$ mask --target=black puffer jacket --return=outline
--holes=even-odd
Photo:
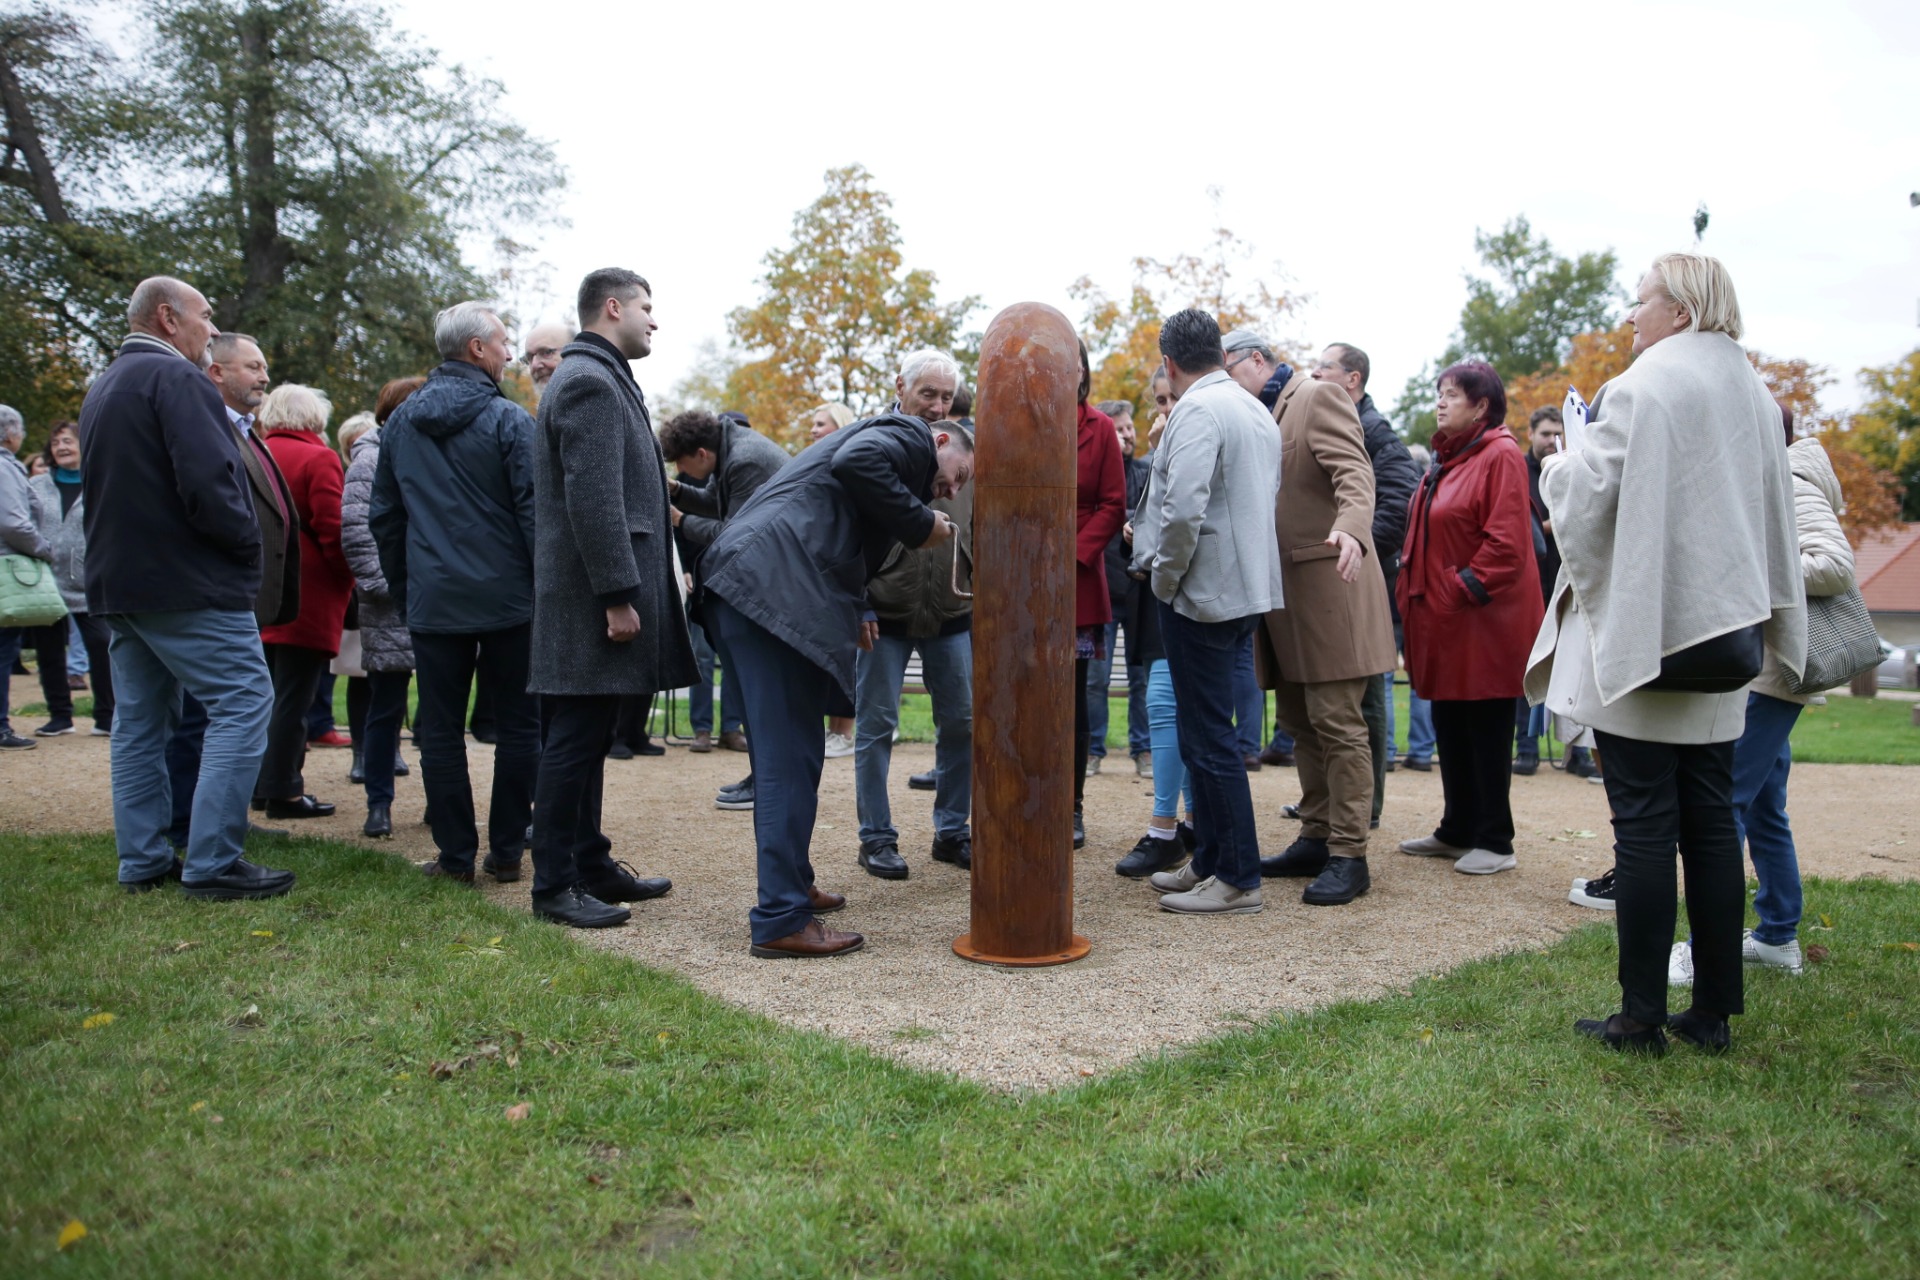
[[[1399,560],[1411,501],[1421,475],[1405,444],[1369,395],[1365,395],[1356,406],[1363,430],[1365,447],[1372,463],[1375,485],[1375,502],[1371,531],[1389,599],[1393,600]]]
[[[427,383],[400,405],[384,425],[368,520],[391,595],[404,606],[408,628],[415,633],[460,635],[484,633],[530,623],[533,611],[534,499],[532,464],[533,420],[476,365],[451,360],[432,371]]]
[[[866,606],[866,585],[896,545],[921,546],[933,528],[934,514],[929,505],[938,464],[932,432],[920,418],[888,413],[839,430],[809,447],[763,486],[725,526],[702,558],[703,595],[713,594],[833,675],[847,699],[853,696],[857,628]]]

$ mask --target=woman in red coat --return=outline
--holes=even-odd
[[[258,424],[291,492],[300,527],[300,608],[294,621],[262,629],[261,637],[274,688],[274,702],[254,800],[273,820],[331,816],[335,807],[306,793],[302,770],[306,749],[305,717],[332,656],[336,654],[353,583],[340,543],[343,467],[324,435],[331,407],[325,396],[313,388],[287,383],[270,393],[261,407]]]
[[[1090,390],[1089,357],[1083,342],[1080,348],[1081,376],[1078,399],[1075,614],[1075,794],[1073,848],[1082,848],[1085,839],[1082,812],[1085,778],[1090,746],[1088,667],[1091,659],[1105,657],[1106,629],[1113,615],[1105,574],[1105,550],[1126,518],[1126,488],[1118,437],[1111,419],[1086,403]]]
[[[1487,364],[1475,361],[1450,366],[1439,378],[1434,449],[1436,463],[1412,498],[1396,594],[1403,622],[1407,669],[1414,687],[1430,700],[1444,792],[1444,815],[1433,835],[1401,843],[1407,855],[1454,857],[1457,872],[1490,875],[1516,866],[1509,794],[1513,707],[1544,612],[1532,539],[1528,473],[1523,453],[1504,423],[1507,399],[1499,375]]]

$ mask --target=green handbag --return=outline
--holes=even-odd
[[[47,626],[65,617],[68,610],[55,582],[51,565],[30,556],[13,554],[0,557],[0,627],[15,628]]]

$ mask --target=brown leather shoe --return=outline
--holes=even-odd
[[[1259,772],[1262,768],[1262,758],[1257,755],[1250,755],[1243,758],[1243,762],[1247,772]]]
[[[826,928],[818,919],[813,919],[800,931],[766,944],[753,944],[749,950],[753,956],[763,958],[817,958],[844,954],[859,950],[864,946],[864,937],[858,933],[837,931]]]
[[[1294,754],[1290,752],[1277,750],[1270,747],[1260,753],[1257,759],[1261,764],[1279,767],[1292,767],[1295,762]]]
[[[736,730],[723,733],[720,740],[720,745],[725,750],[745,753],[750,749],[745,735],[742,731]]]
[[[690,745],[689,750],[694,753],[708,753],[712,751],[713,747],[712,735],[710,731],[700,731],[695,734],[693,741]]]
[[[844,895],[822,891],[816,886],[810,886],[810,908],[820,914],[835,912],[844,908],[846,901]]]

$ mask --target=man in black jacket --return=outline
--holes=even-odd
[[[472,883],[479,837],[462,731],[474,675],[494,698],[497,736],[484,870],[500,881],[518,880],[539,755],[537,712],[528,688],[533,600],[534,510],[531,418],[500,391],[497,379],[511,356],[504,327],[490,307],[464,301],[438,313],[434,340],[444,362],[386,421],[370,505],[369,524],[392,597],[403,606],[414,649],[419,696],[416,733],[438,858],[422,867],[427,874]]]
[[[259,867],[242,857],[249,805],[265,743],[272,691],[253,608],[261,586],[262,536],[249,488],[242,443],[228,424],[220,395],[200,367],[216,331],[207,299],[185,282],[158,276],[137,285],[129,303],[129,334],[109,369],[90,388],[80,416],[88,612],[110,619],[116,704],[112,749],[112,789],[121,883],[131,892],[153,889],[176,877],[187,895],[215,899],[261,898],[286,893],[295,882],[292,873]],[[165,749],[179,718],[183,690],[205,707],[208,719],[184,864],[176,860],[166,837],[173,818]]]
[[[1421,477],[1408,449],[1366,391],[1371,362],[1365,352],[1351,344],[1335,343],[1327,347],[1311,372],[1314,380],[1339,382],[1353,401],[1361,423],[1375,481],[1375,501],[1371,532],[1391,609],[1410,501]],[[1362,708],[1371,741],[1374,779],[1371,822],[1377,827],[1384,803],[1384,776],[1393,760],[1392,694],[1394,675],[1390,670],[1366,690]]]
[[[952,497],[972,479],[972,440],[902,413],[891,413],[827,435],[761,488],[753,501],[728,523],[701,559],[702,610],[741,676],[757,792],[755,811],[759,899],[750,916],[753,955],[769,958],[824,956],[858,949],[865,940],[857,933],[827,930],[815,916],[844,906],[844,898],[818,890],[808,858],[825,751],[820,723],[834,691],[851,701],[857,651],[872,648],[877,627],[866,606],[866,585],[896,545],[934,546],[954,537],[954,525],[927,505],[934,498]]]

